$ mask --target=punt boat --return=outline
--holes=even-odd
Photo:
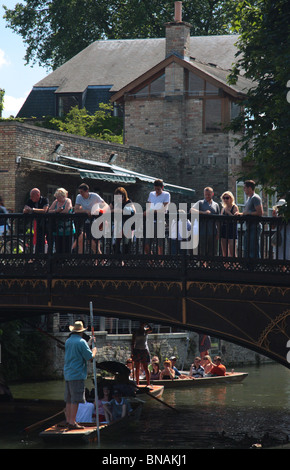
[[[75,441],[77,442],[90,443],[98,441],[98,429],[95,423],[78,423],[84,427],[83,429],[76,429],[68,430],[65,425],[64,421],[49,427],[40,433],[39,435],[43,440],[48,442],[52,441],[61,443]],[[141,415],[143,404],[140,400],[136,401],[130,401],[132,408],[131,413],[123,418],[109,424],[100,422],[99,426],[100,440],[107,435],[112,435],[115,433],[119,433],[126,429],[131,423],[139,419]]]
[[[171,388],[194,388],[199,386],[220,385],[224,385],[231,384],[240,383],[248,376],[248,372],[234,372],[232,373],[228,373],[224,376],[210,376],[199,378],[181,378],[161,380],[155,380],[151,381],[151,385],[163,385],[165,389]],[[146,381],[141,380],[139,384],[144,384]]]
[[[164,388],[162,385],[153,385],[151,389],[147,388],[147,386],[140,386],[140,395],[138,394],[142,399],[136,398],[130,399],[132,410],[129,415],[121,419],[111,423],[99,423],[99,433],[96,423],[78,423],[85,427],[82,429],[76,429],[68,430],[65,426],[65,422],[63,421],[51,426],[44,430],[38,435],[45,441],[58,441],[61,443],[69,441],[75,441],[87,443],[98,442],[98,434],[100,433],[100,440],[103,437],[110,436],[111,437],[116,434],[126,430],[130,423],[137,421],[140,418],[144,402],[143,397],[150,396],[157,398],[162,396]]]

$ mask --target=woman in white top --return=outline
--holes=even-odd
[[[61,219],[53,221],[54,225],[53,233],[55,244],[55,249],[56,253],[70,253],[72,245],[72,238],[75,232],[74,221]],[[58,188],[54,195],[56,199],[54,201],[51,205],[49,209],[49,213],[67,214],[72,212],[72,203],[71,199],[67,197],[68,193],[66,189],[62,188]]]

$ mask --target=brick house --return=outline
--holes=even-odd
[[[165,25],[166,38],[151,39],[96,41],[73,58],[36,84],[18,114],[19,117],[41,116],[45,114],[60,115],[76,104],[93,112],[97,109],[99,102],[113,101],[116,114],[120,109],[124,117],[124,148],[118,149],[119,159],[118,164],[124,169],[161,177],[173,185],[196,189],[195,200],[202,197],[204,186],[213,186],[217,200],[225,189],[237,194],[235,173],[240,169],[242,156],[234,143],[233,136],[224,130],[226,124],[239,111],[239,102],[252,84],[242,76],[235,86],[229,86],[226,79],[230,68],[235,59],[235,35],[190,37],[190,25],[181,20],[181,2],[175,2],[175,20]],[[49,131],[45,138],[45,147],[33,146],[27,154],[23,155],[23,146],[18,140],[18,156],[24,157],[16,171],[20,174],[27,165],[41,172],[42,178],[49,174],[63,171],[71,176],[71,170],[37,162],[36,160],[51,160],[55,145],[59,143],[66,143],[65,154],[68,158],[76,158],[108,162],[110,153],[114,153],[114,146],[107,143],[89,143],[79,147],[80,138],[63,134],[56,135]],[[91,182],[92,189],[112,194],[115,186],[109,185],[107,180],[99,175],[98,180],[87,172],[86,176]],[[93,169],[76,160],[75,167],[86,169]],[[63,151],[58,158],[58,164],[68,165],[68,160],[61,162]],[[29,137],[35,132],[39,138],[41,131],[28,131]],[[133,150],[138,153],[139,159],[131,158]],[[25,125],[21,133],[17,126],[17,136],[24,135]],[[92,150],[96,145],[104,150]],[[103,172],[107,168],[98,168]]]
[[[241,76],[235,86],[229,86],[227,82],[228,71],[216,64],[203,62],[191,56],[190,24],[177,20],[166,24],[166,44],[165,59],[125,86],[112,96],[111,100],[124,108],[124,143],[130,145],[135,145],[148,150],[157,151],[161,150],[169,154],[175,163],[175,181],[186,186],[195,188],[200,196],[205,185],[213,186],[219,196],[225,190],[229,189],[236,194],[236,179],[235,174],[240,168],[242,155],[234,144],[233,135],[229,132],[225,132],[225,127],[239,110],[239,103],[253,83]],[[212,42],[214,50],[219,47]]]

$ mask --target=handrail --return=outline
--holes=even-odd
[[[53,256],[60,254],[83,256],[99,253],[117,256],[130,253],[130,256],[146,255],[151,256],[161,255],[167,257],[173,257],[181,255],[215,259],[225,258],[250,259],[257,259],[267,261],[281,260],[288,261],[290,248],[290,225],[280,217],[258,217],[249,215],[233,216],[199,214],[197,221],[198,231],[192,229],[195,219],[192,213],[182,215],[174,213],[167,213],[164,218],[164,237],[160,236],[160,232],[154,232],[152,238],[148,238],[146,219],[143,214],[136,214],[131,220],[134,224],[129,231],[129,239],[116,230],[118,223],[122,228],[125,222],[130,229],[130,216],[123,216],[111,214],[90,217],[81,213],[59,214],[52,213],[38,214],[8,213],[10,214],[0,214],[0,257],[17,257],[25,255],[30,256],[34,255]],[[173,221],[183,223],[183,234],[188,235],[189,240],[199,233],[199,244],[195,247],[186,243],[185,237],[176,239],[172,230]],[[190,232],[186,232],[184,222],[188,218],[191,223],[192,227]],[[91,225],[96,222],[98,236],[94,237],[91,230]],[[279,243],[274,244],[273,236],[278,232]],[[98,220],[102,216],[103,225],[99,227]],[[150,242],[150,251],[145,246]],[[150,220],[156,228],[157,223]],[[80,236],[83,231],[85,236]]]

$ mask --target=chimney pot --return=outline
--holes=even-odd
[[[182,22],[182,1],[175,1],[175,22]]]

